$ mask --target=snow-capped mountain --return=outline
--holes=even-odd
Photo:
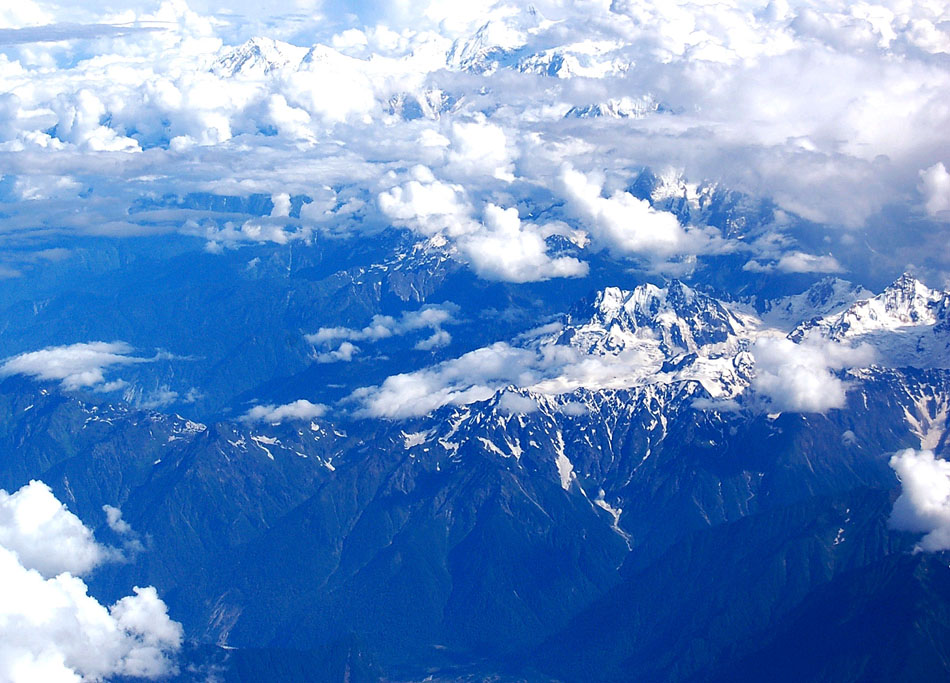
[[[405,120],[428,119],[432,120],[439,119],[444,112],[452,110],[459,102],[458,98],[439,89],[427,89],[420,92],[406,92],[394,94],[388,101],[388,112]]]
[[[732,238],[748,236],[758,230],[767,228],[774,220],[774,206],[770,201],[725,188],[714,182],[690,182],[679,169],[669,168],[658,173],[646,168],[631,183],[630,190],[632,194],[648,201],[657,209],[671,212],[684,224],[709,225],[718,228],[724,236]]]
[[[524,56],[517,62],[516,69],[523,73],[530,73],[561,78],[581,77],[586,78],[602,78],[624,74],[630,67],[629,61],[612,55],[619,45],[606,41],[591,41],[582,43],[570,44]]]
[[[302,71],[345,66],[358,69],[362,66],[366,66],[368,62],[350,57],[331,47],[321,44],[316,44],[306,50],[299,63],[298,68]]]
[[[501,67],[509,67],[516,64],[520,55],[520,51],[527,43],[529,31],[534,33],[538,30],[540,18],[533,6],[522,16],[505,19],[492,19],[481,26],[471,37],[456,40],[446,58],[446,64],[451,69],[488,75]]]
[[[446,58],[446,64],[450,69],[490,76],[500,69],[512,69],[519,72],[562,78],[582,77],[599,78],[622,74],[630,68],[629,60],[617,54],[623,43],[609,40],[587,40],[571,43],[562,43],[559,39],[551,40],[545,33],[557,23],[544,19],[533,6],[522,12],[500,18],[493,18],[481,26],[473,35],[455,41]]]
[[[259,37],[255,37],[238,46],[226,50],[212,65],[211,70],[220,77],[262,78],[282,70],[297,68],[308,53],[307,49],[274,39]]]
[[[629,291],[611,287],[598,292],[592,304],[575,309],[568,317],[567,325],[558,337],[557,343],[570,345],[588,354],[612,354],[646,345],[656,346],[666,358],[688,353],[707,355],[737,350],[740,339],[748,339],[757,322],[752,316],[729,308],[722,302],[692,289],[676,279],[663,288],[645,283]]]
[[[611,286],[596,293],[592,300],[581,302],[560,322],[539,329],[535,336],[528,334],[520,344],[538,353],[543,369],[542,376],[527,390],[549,396],[562,396],[578,389],[597,391],[696,383],[709,398],[733,398],[747,387],[751,379],[751,358],[746,350],[758,326],[756,318],[674,280],[662,288],[647,283],[629,291]]]
[[[839,313],[857,301],[872,298],[873,293],[864,288],[837,277],[827,277],[816,283],[803,292],[768,302],[763,318],[767,323],[788,329],[824,317]]]
[[[857,301],[843,311],[799,324],[789,336],[796,341],[815,336],[839,342],[866,342],[871,344],[879,354],[879,362],[894,367],[908,366],[945,368],[950,366],[950,293],[931,289],[912,276],[905,273],[879,295]]]
[[[573,107],[565,114],[565,118],[596,118],[641,119],[658,112],[667,110],[664,106],[650,95],[639,98],[624,97],[609,99],[602,103]]]

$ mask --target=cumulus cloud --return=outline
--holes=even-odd
[[[537,403],[533,398],[509,391],[502,393],[498,401],[498,409],[508,414],[528,414],[537,412],[539,408]]]
[[[892,456],[889,462],[901,481],[901,494],[895,502],[889,521],[891,527],[899,530],[926,534],[917,545],[918,550],[930,552],[950,550],[950,462],[936,457],[932,451],[907,449]]]
[[[563,277],[578,277],[587,275],[589,265],[573,257],[563,257],[551,258],[547,252],[547,246],[540,230],[523,224],[514,208],[505,209],[490,203],[484,210],[484,230],[480,230],[461,239],[459,245],[477,273],[486,278],[511,282],[531,282]]]
[[[503,208],[489,201],[483,208],[481,222],[475,218],[475,211],[461,186],[438,181],[426,167],[416,167],[412,172],[413,178],[380,194],[378,199],[381,210],[392,219],[425,235],[443,234],[454,240],[460,256],[467,261],[479,275],[488,279],[516,282],[530,282],[562,277],[586,276],[589,266],[574,257],[550,257],[545,239],[552,234],[551,229],[522,222],[515,208]]]
[[[280,215],[249,219],[238,225],[228,220],[222,226],[209,221],[202,225],[192,221],[186,222],[181,232],[202,237],[207,240],[206,250],[211,253],[221,253],[224,248],[236,248],[246,244],[259,243],[287,244],[296,241],[308,241],[312,235],[312,229],[305,225],[294,225],[299,221],[287,219]]]
[[[700,231],[684,229],[674,214],[654,209],[648,201],[639,199],[624,190],[616,190],[608,196],[604,196],[601,182],[565,164],[562,168],[558,180],[560,190],[566,200],[568,209],[588,228],[597,245],[622,255],[635,255],[664,258],[685,254],[694,254],[710,248],[709,237]]]
[[[307,112],[311,112],[330,123],[344,122],[351,118],[369,114],[377,110],[378,104],[370,66],[363,61],[346,56],[326,45],[315,45],[305,56],[300,68],[285,76],[287,85],[284,94],[290,104],[295,105]],[[327,97],[328,92],[334,95]]]
[[[63,387],[69,389],[77,389],[81,387],[106,387],[105,370],[112,367],[144,362],[148,362],[148,359],[131,356],[133,348],[124,342],[90,342],[48,348],[37,351],[28,352],[6,359],[0,367],[0,376],[24,375],[43,380],[60,380]]]
[[[718,399],[700,398],[695,400],[690,404],[695,410],[732,413],[740,412],[741,408],[737,401],[733,399]]]
[[[833,256],[827,255],[818,256],[796,251],[782,256],[776,265],[777,270],[790,273],[837,273],[843,270],[842,266]]]
[[[132,527],[122,517],[121,509],[110,505],[104,505],[102,509],[107,514],[107,524],[115,533],[122,535],[127,535],[132,533]]]
[[[55,497],[49,487],[38,481],[32,481],[12,495],[0,489],[0,545],[17,555],[23,564],[39,571],[46,576],[53,576],[62,572],[85,574],[115,555],[113,551],[96,543],[90,530]]]
[[[268,404],[256,406],[247,411],[241,419],[247,422],[260,422],[272,424],[279,424],[286,421],[295,420],[310,420],[321,417],[326,413],[326,406],[313,403],[305,399],[300,399],[290,403],[281,405]]]
[[[446,346],[451,343],[452,337],[448,331],[441,329],[435,329],[430,336],[418,341],[413,348],[417,350],[427,351]]]
[[[367,326],[360,329],[341,327],[320,328],[316,333],[304,335],[309,344],[327,346],[344,339],[335,351],[319,353],[316,357],[317,362],[349,361],[358,350],[352,341],[375,341],[395,336],[399,336],[425,330],[431,331],[430,336],[419,341],[414,348],[428,350],[449,344],[452,337],[442,326],[457,322],[455,318],[460,308],[450,301],[439,304],[428,304],[415,311],[405,311],[398,318],[384,315],[375,315]]]
[[[762,263],[762,259],[752,259],[743,266],[743,270],[764,273],[776,271],[788,273],[838,273],[844,270],[836,258],[830,255],[813,255],[798,251],[792,251],[778,257],[777,261],[773,263]]]
[[[348,362],[352,361],[354,357],[361,350],[357,346],[348,341],[342,341],[335,350],[315,353],[312,357],[316,362],[321,363]]]
[[[114,676],[157,678],[177,672],[171,657],[181,647],[183,627],[169,618],[166,607],[153,587],[135,587],[132,594],[107,607],[88,594],[86,584],[77,576],[88,572],[112,553],[95,542],[89,529],[59,502],[44,483],[34,481],[11,495],[0,489],[0,580],[4,587],[5,598],[0,605],[0,679],[12,681],[92,681]]]
[[[815,412],[822,413],[845,406],[848,385],[834,374],[834,370],[870,364],[874,357],[873,349],[866,344],[854,347],[817,339],[807,339],[799,344],[785,338],[761,337],[752,345],[752,353],[755,359],[755,375],[751,386],[759,396],[765,399],[770,409],[779,412]]]
[[[941,161],[920,172],[920,178],[919,189],[923,196],[927,213],[932,216],[950,211],[950,173]]]
[[[485,175],[498,179],[509,181],[514,180],[513,166],[514,154],[508,141],[504,129],[497,125],[483,120],[476,121],[453,124],[451,131],[451,144],[448,154],[448,171],[462,176]]]
[[[419,165],[411,170],[409,179],[401,185],[397,185],[379,194],[378,203],[383,213],[396,222],[428,235],[444,232],[451,237],[467,233],[474,229],[470,216],[472,209],[469,204],[462,186],[438,181],[429,168]]]
[[[851,3],[829,0],[805,5],[685,2],[540,3],[535,14],[511,2],[402,2],[395,5],[305,2],[314,12],[282,14],[241,2],[241,22],[212,2],[162,2],[153,10],[114,11],[99,3],[28,3],[4,11],[0,27],[58,38],[56,42],[7,46],[1,68],[0,149],[5,156],[4,214],[6,230],[59,230],[118,235],[180,230],[207,240],[210,252],[245,243],[309,242],[323,231],[376,231],[386,220],[426,235],[444,233],[481,276],[522,281],[541,270],[538,213],[565,210],[592,235],[592,247],[653,262],[702,255],[725,248],[722,235],[695,223],[685,227],[626,190],[623,179],[642,166],[677,166],[690,178],[773,198],[781,208],[816,222],[858,227],[887,207],[917,197],[931,215],[945,213],[949,70],[943,56],[950,50],[947,9],[938,3]],[[214,194],[296,196],[332,187],[342,201],[317,201],[294,219],[280,201],[271,216],[221,215],[198,211],[139,211],[142,197],[181,196],[197,190]],[[663,102],[663,107],[638,117],[564,120],[565,110],[612,101]],[[846,260],[838,252],[827,256],[769,255],[765,268],[794,272],[831,272]],[[492,227],[490,206],[518,209],[522,222],[518,232]],[[519,267],[490,268],[487,256],[504,244],[522,259]],[[582,266],[550,257],[549,276],[579,273]],[[421,103],[417,110],[394,112],[392,101]],[[343,192],[364,195],[348,204]]]

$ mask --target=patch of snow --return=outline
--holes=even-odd
[[[415,432],[411,433],[401,432],[404,439],[404,448],[408,450],[413,447],[420,445],[426,442],[431,435],[431,431],[423,431],[419,432]]]

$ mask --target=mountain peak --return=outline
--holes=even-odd
[[[894,366],[931,367],[946,367],[948,360],[947,352],[950,347],[948,312],[950,312],[950,293],[931,289],[909,274],[905,273],[880,294],[857,301],[842,311],[800,324],[789,336],[797,342],[806,336],[817,335],[836,341],[868,341],[874,345],[886,362]]]
[[[660,350],[667,356],[698,352],[702,347],[734,341],[745,332],[752,321],[737,314],[722,302],[694,290],[675,278],[662,288],[648,283],[642,284],[630,291],[610,286],[596,293],[591,303],[576,307],[568,318],[568,323],[558,342],[571,345],[596,354],[613,354],[647,343],[659,344]]]
[[[456,40],[447,57],[447,65],[455,69],[487,74],[493,72],[503,63],[507,64],[517,50],[525,45],[527,41],[525,31],[514,22],[498,19],[491,19],[485,23],[469,38]]]
[[[221,77],[230,77],[241,76],[258,78],[287,67],[296,67],[301,61],[307,49],[281,41],[263,37],[252,37],[240,45],[228,49],[215,61],[211,68],[212,72]]]
[[[865,288],[834,276],[828,276],[818,281],[803,292],[767,302],[764,319],[771,324],[786,329],[841,312],[857,301],[871,298],[875,295]]]
[[[923,300],[929,301],[939,297],[939,293],[929,288],[915,277],[909,273],[905,272],[892,284],[886,287],[882,295],[896,305],[912,305],[914,301]]]

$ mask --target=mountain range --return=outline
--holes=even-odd
[[[939,603],[941,564],[910,554],[914,537],[887,526],[898,484],[887,458],[900,448],[946,449],[950,378],[945,371],[946,295],[905,275],[874,298],[832,279],[767,309],[807,316],[786,333],[770,326],[747,304],[719,300],[679,282],[597,290],[545,325],[504,342],[531,377],[499,374],[496,385],[429,410],[381,421],[357,410],[346,394],[371,381],[371,376],[351,376],[339,408],[306,420],[200,422],[117,403],[100,394],[64,391],[60,384],[10,376],[0,385],[7,421],[0,436],[0,487],[11,491],[38,477],[103,539],[117,541],[101,512],[103,504],[120,508],[143,546],[128,562],[99,569],[89,586],[107,599],[131,584],[155,584],[190,639],[179,675],[188,681],[214,671],[246,680],[276,665],[317,681],[313,661],[328,661],[325,680],[338,680],[340,666],[358,676],[404,679],[623,680],[758,679],[790,655],[792,639],[809,639],[816,618],[847,645],[823,661],[842,680],[864,680],[873,655],[876,669],[901,677],[946,666],[939,639],[913,642],[916,664],[887,658],[827,614],[875,609],[907,590],[905,629],[945,628],[944,619],[924,606]],[[813,333],[839,344],[874,334],[877,349],[903,349],[906,329],[932,340],[896,366],[885,352],[871,366],[839,370],[849,383],[846,405],[823,413],[768,413],[757,400],[755,340],[784,334],[804,345]]]
[[[716,683],[772,680],[845,683],[950,679],[950,305],[949,10],[940,3],[546,2],[294,2],[292,7],[176,0],[105,3],[25,0],[0,13],[0,682],[71,681],[283,682]]]

